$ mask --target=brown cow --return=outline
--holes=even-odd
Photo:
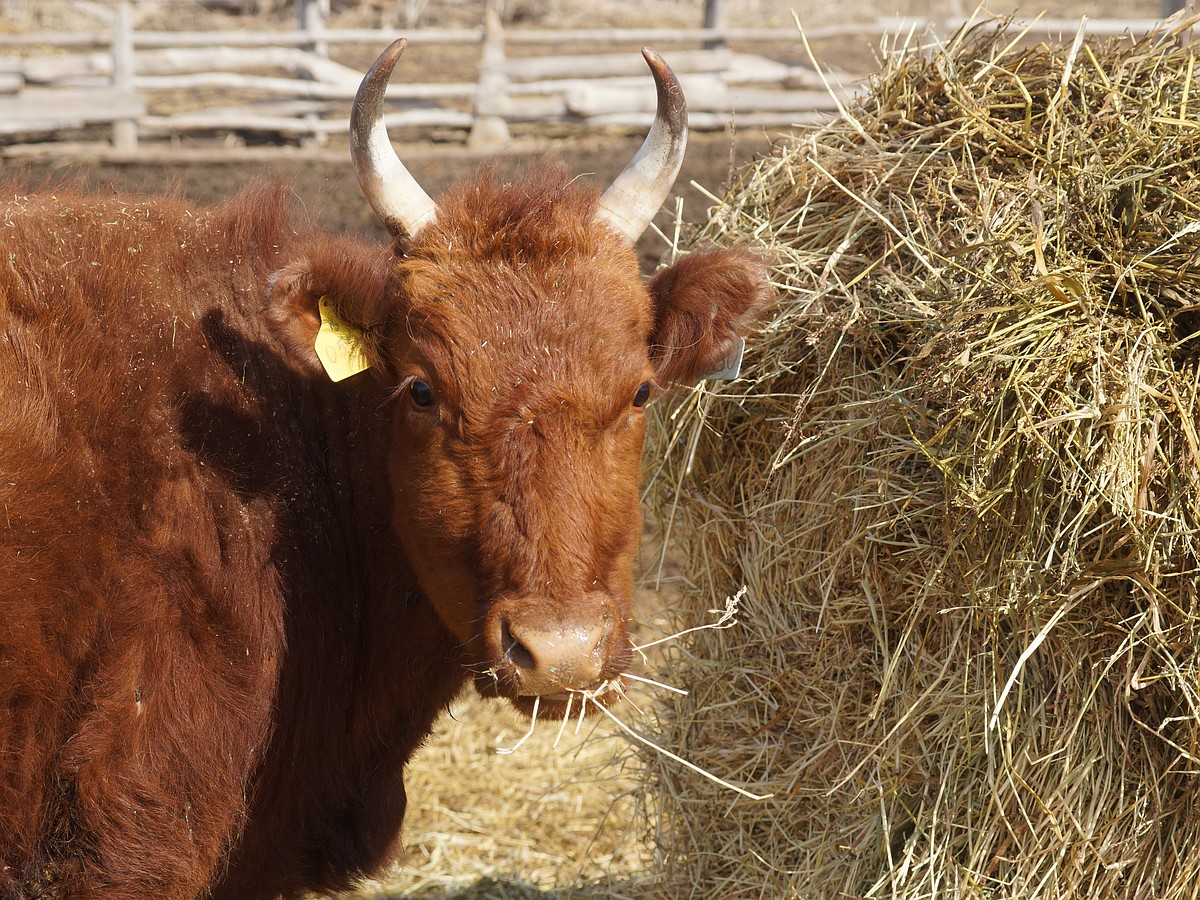
[[[253,187],[217,207],[65,191],[17,197],[0,205],[0,896],[94,898],[265,897],[346,886],[390,859],[405,810],[403,767],[450,699],[472,674],[479,690],[557,715],[573,697],[619,679],[629,662],[631,558],[639,531],[638,487],[646,402],[664,385],[692,381],[719,368],[768,294],[763,264],[743,251],[696,253],[642,282],[632,245],[672,186],[686,138],[684,102],[671,69],[647,51],[659,92],[659,115],[641,151],[601,197],[552,165],[505,184],[487,169],[433,203],[394,156],[382,124],[382,92],[404,45],[397,41],[365,77],[352,117],[353,158],[369,201],[397,238],[386,249],[321,235],[277,185]]]

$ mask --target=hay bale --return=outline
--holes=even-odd
[[[649,757],[663,819],[660,846],[673,897],[1194,897],[1200,873],[1200,403],[1200,97],[1195,97],[1196,52],[1164,31],[1144,39],[1027,47],[1003,27],[988,23],[962,32],[934,57],[894,52],[864,97],[833,123],[805,131],[745,171],[696,240],[757,242],[773,257],[782,302],[737,384],[698,391],[665,424],[659,444],[669,461],[657,480],[660,506],[701,580],[685,625],[704,619],[713,599],[749,587],[740,628],[695,633],[668,680],[692,692],[659,708],[660,742],[739,785],[775,796],[749,802],[662,758]]]

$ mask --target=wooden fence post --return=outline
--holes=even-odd
[[[297,22],[299,30],[309,32],[325,31],[330,9],[330,0],[297,0]],[[328,57],[328,42],[315,40],[306,47],[312,52],[322,57]]]
[[[128,2],[122,2],[117,6],[112,37],[113,71],[113,85],[117,90],[134,91],[134,49],[132,15]],[[117,119],[113,124],[113,142],[114,150],[121,153],[131,153],[137,151],[138,139],[138,127],[136,119]]]
[[[494,2],[489,2],[485,11],[484,35],[481,52],[480,73],[473,104],[474,118],[468,138],[468,147],[477,150],[490,150],[507,143],[511,137],[504,111],[508,90],[508,77],[504,70],[505,56],[503,27]]]
[[[727,22],[725,0],[705,0],[703,25],[705,29],[719,30],[724,28]],[[705,49],[719,49],[725,47],[728,42],[722,35],[714,39],[706,40],[703,45]]]

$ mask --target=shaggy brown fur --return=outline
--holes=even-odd
[[[324,236],[288,207],[283,186],[254,186],[219,208],[195,209],[176,201],[42,193],[0,205],[0,700],[0,897],[126,898],[264,897],[345,886],[390,858],[404,813],[403,766],[453,694],[473,672],[481,688],[529,707],[512,634],[593,629],[599,638],[587,679],[615,678],[627,663],[631,557],[636,539],[643,408],[632,405],[641,383],[684,381],[714,367],[767,295],[762,263],[739,251],[694,256],[643,284],[632,249],[593,220],[596,197],[553,166],[506,185],[487,172],[442,198],[438,219],[415,239],[382,249]],[[362,331],[372,370],[335,385],[324,376],[312,351],[320,295]],[[414,402],[415,381],[429,385],[432,404]]]

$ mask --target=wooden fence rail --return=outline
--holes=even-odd
[[[396,35],[389,30],[313,28],[290,31],[171,32],[135,30],[127,5],[121,5],[110,30],[0,35],[0,154],[28,152],[28,144],[110,126],[111,139],[91,145],[96,153],[133,154],[149,143],[266,140],[312,145],[345,131],[349,105],[362,73],[327,57],[329,47],[366,44],[380,49]],[[785,126],[830,113],[857,79],[842,75],[832,92],[815,70],[729,49],[737,42],[794,46],[800,39],[795,29],[595,29],[546,31],[503,27],[493,15],[478,29],[417,29],[408,34],[411,43],[479,46],[478,79],[459,83],[394,83],[388,91],[388,127],[464,131],[470,144],[483,149],[505,144],[514,124],[576,122],[584,125],[645,127],[653,116],[655,93],[642,60],[634,50],[508,59],[506,47],[550,43],[594,46],[600,50],[651,44],[666,49],[688,97],[693,129],[721,129],[732,120],[743,126]],[[904,34],[933,27],[945,34],[963,22],[883,18],[875,23],[805,29],[809,41],[867,33]],[[1096,21],[1085,23],[1089,34],[1143,33],[1156,26],[1153,21]],[[1031,32],[1040,35],[1073,35],[1081,27],[1078,20],[1041,20]],[[166,109],[161,97],[209,98],[189,109]]]

